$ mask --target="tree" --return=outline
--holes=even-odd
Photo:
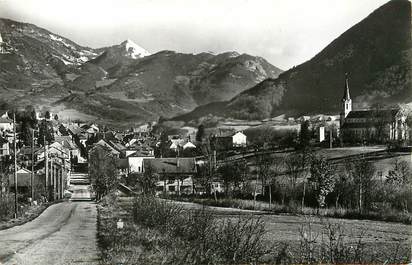
[[[109,147],[99,145],[94,148],[90,150],[89,157],[89,174],[93,188],[96,193],[96,199],[99,200],[104,196],[110,192],[114,191],[117,187],[118,182],[117,173],[118,175],[117,166],[117,158],[111,153]]]
[[[397,158],[393,160],[393,161],[391,170],[389,170],[388,175],[386,179],[387,183],[393,185],[398,188],[402,188],[405,185],[409,184],[411,180],[410,177],[411,177],[410,170],[408,163],[405,161],[401,161]]]
[[[207,160],[203,165],[199,165],[198,168],[198,174],[197,174],[199,182],[206,188],[207,193],[210,193],[211,191],[212,178],[215,172],[215,152],[216,151],[212,150],[211,144],[211,140],[209,137],[204,143],[198,144],[197,149],[200,154],[207,158]],[[215,195],[215,199],[217,199],[216,196],[216,192]]]
[[[59,118],[57,114],[55,114],[54,117],[55,120],[57,121]]]
[[[49,120],[51,117],[51,115],[49,111],[46,111],[45,115],[45,119]]]
[[[29,121],[23,121],[21,124],[20,132],[19,137],[21,142],[26,146],[30,146],[32,142],[32,132],[33,128],[31,126]]]
[[[280,158],[276,158],[276,157],[272,159],[271,164],[269,180],[269,208],[271,208],[272,202],[272,186],[277,180],[277,178],[280,174],[282,170],[284,164],[284,160]]]
[[[342,165],[340,169],[341,170],[337,170],[337,175],[334,189],[335,197],[335,206],[336,208],[343,203],[344,200],[348,201],[348,198],[350,202],[350,195],[354,192],[352,191],[353,187],[351,177],[345,169],[346,168],[350,168],[351,163],[349,160],[345,160]]]
[[[303,121],[300,126],[299,141],[299,149],[304,149],[308,147],[309,147],[310,143],[311,135],[309,128],[309,121]]]
[[[149,167],[145,167],[144,173],[138,174],[137,177],[137,182],[140,186],[143,194],[148,194],[153,195],[155,191],[156,187],[156,184],[159,179],[159,177],[153,170],[152,166],[147,166]]]
[[[38,140],[39,144],[43,145],[43,146],[47,143],[50,143],[54,141],[54,136],[53,127],[50,121],[44,120],[42,120],[39,127],[39,138]],[[43,141],[46,140],[46,143]]]
[[[195,137],[196,142],[201,143],[203,140],[205,133],[205,129],[203,124],[200,124],[198,127],[198,129],[196,133],[196,137]]]
[[[219,174],[223,182],[225,189],[225,195],[228,196],[230,188],[231,184],[234,190],[239,188],[240,184],[244,182],[246,175],[246,161],[243,161],[239,162],[231,163],[227,162],[220,166],[217,171]]]
[[[372,184],[372,180],[375,172],[375,168],[373,164],[369,162],[364,158],[360,158],[348,164],[347,170],[351,177],[356,188],[357,194],[357,199],[358,209],[361,213],[365,205],[369,196],[373,186]]]
[[[329,161],[322,157],[313,157],[311,163],[310,171],[311,175],[310,181],[315,184],[315,190],[317,198],[318,206],[323,208],[325,205],[325,199],[328,194],[333,191],[335,183],[335,176],[334,174],[335,168]]]
[[[296,188],[295,187],[297,183],[297,179],[301,176],[306,177],[307,172],[306,169],[310,164],[313,155],[312,150],[306,148],[296,152],[292,153],[287,156],[286,155],[285,162],[286,170],[287,170],[290,181],[292,188]]]
[[[163,131],[160,135],[160,143],[157,149],[157,155],[161,157],[167,157],[168,154],[170,149],[169,148],[170,144],[168,140],[168,135],[164,132]]]
[[[258,177],[261,181],[262,187],[262,195],[265,196],[265,188],[267,180],[270,178],[272,172],[272,168],[271,168],[274,161],[269,155],[261,154],[256,156],[256,168],[258,176]]]
[[[27,106],[24,111],[17,111],[15,112],[16,118],[16,122],[21,124],[19,132],[19,136],[20,142],[27,146],[32,144],[32,130],[36,128],[37,126],[37,120],[34,109],[32,106]]]
[[[9,179],[9,175],[12,174],[13,170],[12,167],[13,163],[13,159],[9,156],[5,156],[0,159],[0,197],[3,197],[7,191],[7,188]]]

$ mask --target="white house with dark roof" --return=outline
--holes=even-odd
[[[13,129],[13,120],[12,120],[6,116],[7,112],[6,114],[1,116],[0,119],[0,131],[12,131]]]
[[[246,146],[247,142],[247,136],[241,132],[237,132],[232,136],[232,140],[233,146],[237,147]]]

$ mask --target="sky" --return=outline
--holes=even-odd
[[[352,26],[389,0],[185,0],[0,0],[0,17],[31,23],[68,38],[81,45],[95,48],[114,45],[130,39],[153,54],[164,49],[187,53],[211,52],[216,53],[235,51],[263,57],[276,66],[285,70],[312,58],[332,41]]]

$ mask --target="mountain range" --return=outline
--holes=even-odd
[[[0,108],[5,109],[11,106],[23,107],[29,104],[41,109],[49,109],[63,117],[73,119],[96,119],[106,122],[122,124],[139,123],[164,117],[170,117],[190,111],[198,106],[219,100],[229,100],[241,92],[268,78],[275,78],[283,71],[270,64],[263,58],[235,52],[229,52],[216,55],[210,53],[186,54],[169,51],[163,51],[152,54],[130,40],[125,41],[118,45],[96,49],[81,46],[68,39],[34,25],[0,18],[0,91],[2,100]]]
[[[129,39],[117,45],[97,49],[81,46],[68,39],[34,25],[0,18],[0,110],[31,105],[57,113],[63,117],[73,119],[93,119],[111,124],[128,126],[163,117],[176,120],[197,121],[205,117],[219,117],[249,120],[263,119],[284,114],[288,116],[316,113],[339,113],[345,78],[345,74],[349,73],[349,85],[355,108],[366,108],[376,103],[395,104],[412,102],[411,65],[412,61],[411,20],[411,3],[407,0],[392,0],[346,31],[311,59],[284,72],[261,57],[230,52],[215,55],[210,53],[188,54],[165,50],[152,54]]]
[[[206,106],[202,106],[189,113],[177,117],[174,119],[187,121],[199,119],[206,116],[216,116],[250,120],[257,119],[263,119],[284,114],[291,116],[297,116],[305,114],[332,113],[337,114],[340,110],[341,99],[344,92],[345,76],[348,72],[350,91],[355,109],[368,108],[376,104],[392,106],[401,103],[412,103],[411,65],[412,61],[411,31],[411,2],[407,0],[392,0],[379,8],[367,17],[341,35],[310,60],[302,64],[280,74],[278,78],[270,78],[243,92],[228,101],[215,102]]]

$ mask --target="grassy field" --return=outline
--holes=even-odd
[[[412,234],[410,226],[402,224],[363,220],[331,219],[305,216],[281,215],[270,215],[260,211],[248,211],[230,208],[206,207],[196,204],[190,203],[172,202],[179,204],[187,210],[202,209],[212,213],[217,219],[223,222],[229,220],[236,220],[242,216],[250,216],[264,222],[266,232],[264,237],[265,245],[282,252],[283,257],[294,262],[298,261],[310,252],[315,257],[322,248],[327,249],[333,244],[340,247],[344,251],[357,251],[364,262],[386,263],[405,263],[411,260],[410,246]],[[115,222],[120,218],[125,221],[126,232],[120,232],[124,235],[138,233],[131,217],[132,197],[120,197],[117,201],[117,207],[99,207],[99,235],[102,252],[107,253],[107,248],[112,247],[105,237],[114,227]],[[116,254],[124,259],[125,254],[120,252]],[[128,244],[139,244],[130,240]],[[336,239],[330,240],[332,235]]]

